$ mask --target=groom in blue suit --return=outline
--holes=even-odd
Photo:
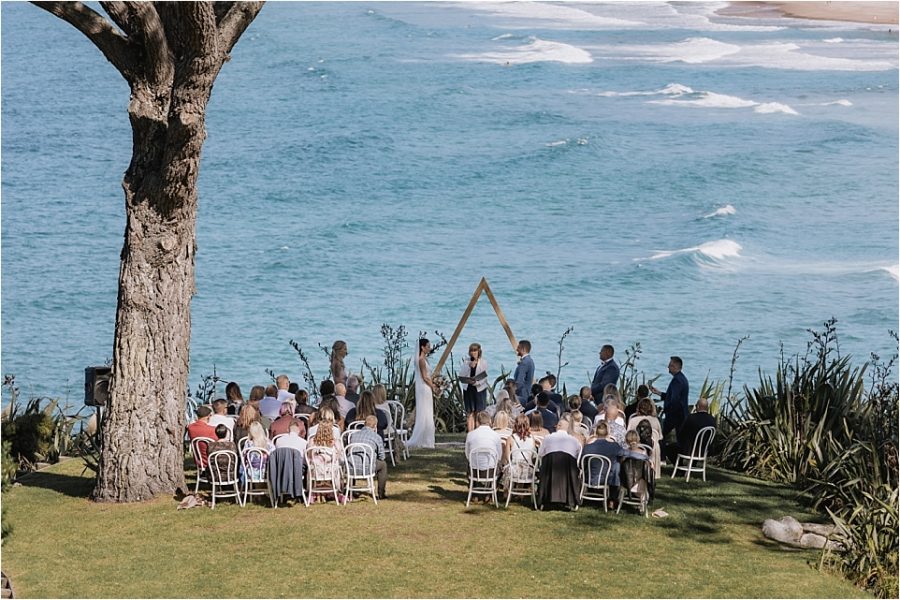
[[[600,363],[595,373],[591,386],[591,392],[594,399],[598,406],[602,404],[603,400],[603,391],[606,385],[611,383],[617,385],[619,377],[620,370],[618,365],[614,359],[614,349],[612,345],[607,344],[603,345],[599,353]]]
[[[532,384],[534,379],[534,365],[533,360],[530,356],[531,344],[529,340],[520,340],[517,346],[517,353],[520,358],[514,373],[514,377],[516,384],[516,396],[523,408],[528,402]]]

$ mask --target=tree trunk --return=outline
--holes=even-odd
[[[81,2],[35,2],[39,7],[72,24],[92,41],[130,84],[129,115],[133,132],[133,155],[123,182],[126,204],[126,231],[121,258],[110,395],[102,427],[102,448],[94,498],[100,501],[140,501],[185,487],[183,442],[191,328],[190,305],[195,286],[197,183],[202,145],[205,138],[205,113],[214,81],[237,41],[261,9],[263,2],[112,2],[100,3],[118,28]]]

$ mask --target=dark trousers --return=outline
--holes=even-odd
[[[387,465],[384,460],[376,459],[375,464],[375,473],[378,484],[378,496],[384,496],[386,491],[387,471]]]

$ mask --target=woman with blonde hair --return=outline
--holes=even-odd
[[[265,449],[270,452],[276,448],[269,438],[261,423],[255,421],[250,425],[249,434],[246,446]]]
[[[637,432],[639,435],[642,430],[645,432],[644,444],[651,446],[650,458],[657,479],[661,476],[661,457],[660,446],[663,438],[661,424],[656,414],[656,408],[654,402],[648,398],[643,398],[637,402],[637,412],[628,420],[628,430]],[[646,431],[649,425],[650,440],[646,440]],[[640,426],[643,421],[646,425]],[[647,441],[652,441],[648,445]]]
[[[235,423],[233,430],[233,438],[236,444],[239,444],[243,438],[249,438],[249,431],[252,424],[259,421],[259,414],[252,404],[246,404],[241,408],[240,413]],[[244,448],[238,447],[239,452]]]
[[[308,467],[311,474],[320,479],[331,477],[337,489],[341,489],[341,467],[343,448],[340,438],[340,433],[334,425],[334,413],[328,408],[321,408],[318,413],[317,422],[317,427],[314,432],[309,435],[307,451],[311,448],[320,447],[330,448],[334,451],[333,455],[322,453],[313,454],[312,460]]]
[[[330,368],[331,368],[332,381],[336,384],[346,384],[347,376],[347,372],[345,367],[344,360],[348,353],[348,348],[346,342],[342,340],[336,340],[332,347]]]
[[[500,437],[504,442],[513,432],[511,426],[511,418],[508,412],[498,410],[493,419],[492,424],[492,428]]]

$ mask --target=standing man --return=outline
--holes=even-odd
[[[654,386],[650,387],[651,392],[660,396],[664,403],[663,409],[664,419],[662,434],[664,439],[670,431],[678,432],[688,415],[688,404],[689,386],[688,381],[682,372],[683,362],[679,356],[671,356],[668,365],[668,371],[672,376],[666,392],[662,393]]]
[[[530,356],[531,344],[529,340],[520,340],[517,346],[517,355],[520,357],[514,373],[514,377],[516,385],[516,396],[523,407],[528,403],[528,397],[534,377],[534,365],[533,360]]]
[[[607,344],[603,345],[599,353],[600,363],[595,373],[591,386],[591,392],[594,399],[603,399],[603,391],[606,385],[611,384],[618,386],[618,382],[620,370],[618,365],[614,359],[614,349],[612,345]]]

